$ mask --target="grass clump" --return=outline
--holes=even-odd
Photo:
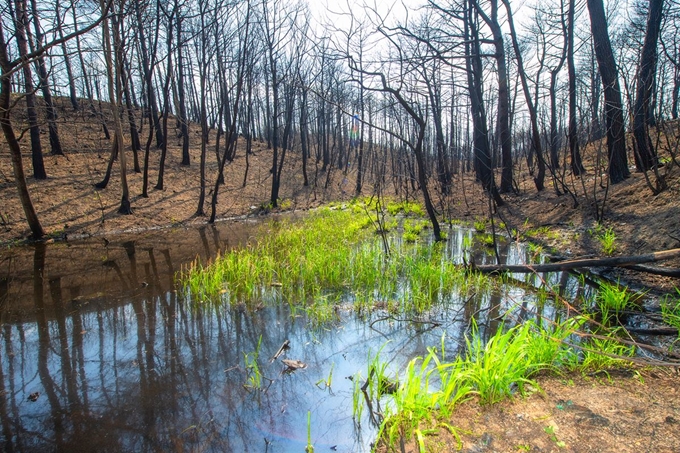
[[[625,359],[631,357],[635,354],[635,348],[629,345],[623,344],[615,339],[615,332],[607,336],[590,338],[583,346],[581,359],[579,363],[574,365],[575,368],[585,372],[605,370],[630,366],[630,362]]]
[[[486,219],[476,219],[473,224],[474,230],[478,233],[484,233],[486,230],[487,223]]]
[[[623,312],[637,308],[634,295],[625,287],[610,283],[603,282],[595,298],[596,309],[600,312],[603,324],[608,325],[614,322],[618,323]]]
[[[680,289],[676,288],[676,292],[679,297],[675,298],[670,295],[666,297],[661,301],[660,305],[662,316],[663,321],[667,324],[678,329],[680,338]]]
[[[416,202],[404,201],[399,202],[395,201],[388,201],[387,206],[387,211],[390,215],[395,216],[399,214],[407,215],[412,215],[418,217],[425,217],[425,212],[423,208],[420,204]]]
[[[599,242],[603,252],[605,255],[610,256],[614,254],[617,250],[616,243],[617,236],[616,235],[612,228],[605,228],[599,223],[595,229],[595,237]]]
[[[208,302],[257,306],[264,301],[285,301],[293,307],[302,307],[313,324],[323,324],[337,320],[337,305],[343,301],[353,301],[357,310],[368,310],[377,305],[407,312],[420,312],[430,309],[434,304],[453,299],[454,293],[485,292],[493,280],[485,276],[466,276],[464,270],[445,257],[443,244],[430,242],[424,236],[428,224],[422,219],[404,219],[402,237],[395,233],[385,234],[385,228],[393,228],[398,220],[391,217],[375,197],[344,205],[318,209],[299,220],[275,220],[261,227],[256,237],[247,245],[219,256],[210,264],[195,262],[181,274],[185,294],[198,304]],[[414,206],[400,204],[402,211],[415,212]]]
[[[575,356],[573,349],[559,341],[572,335],[581,325],[581,320],[574,319],[545,330],[531,321],[504,331],[501,327],[486,343],[475,326],[466,341],[467,353],[449,362],[445,361],[445,351],[443,338],[440,351],[429,347],[427,356],[415,358],[408,363],[405,370],[399,377],[400,382],[386,411],[386,417],[381,430],[382,439],[392,446],[402,435],[409,438],[432,427],[440,426],[442,421],[449,418],[453,410],[459,403],[476,395],[482,404],[492,404],[500,401],[518,391],[523,393],[527,384],[538,385],[530,378],[540,370],[561,366]]]
[[[478,398],[481,404],[495,404],[517,393],[523,393],[533,386],[532,391],[540,391],[534,379],[540,371],[579,370],[585,372],[629,365],[626,359],[634,354],[635,349],[616,340],[616,331],[607,336],[589,336],[587,341],[575,346],[570,341],[589,319],[584,315],[561,322],[540,325],[530,321],[506,330],[501,327],[486,343],[474,323],[471,334],[466,337],[466,353],[452,361],[446,361],[443,338],[440,352],[435,348],[428,348],[428,355],[411,360],[399,377],[399,384],[386,411],[380,434],[382,441],[394,447],[401,437],[416,439],[423,449],[425,445],[423,434],[442,428],[449,430],[456,436],[455,428],[443,425],[450,418],[455,407],[461,402],[473,397]]]

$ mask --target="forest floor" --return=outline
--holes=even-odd
[[[457,411],[450,425],[460,428],[465,451],[680,452],[680,396],[677,370],[640,370],[630,375],[540,377],[541,392],[488,407],[467,403]],[[93,185],[103,179],[109,157],[110,143],[103,135],[95,115],[85,111],[75,114],[60,106],[60,126],[65,156],[44,155],[48,179],[39,181],[32,178],[27,132],[22,138],[29,191],[43,226],[53,238],[70,240],[98,235],[103,237],[155,229],[205,224],[207,216],[196,216],[200,187],[199,166],[200,148],[191,147],[191,166],[182,166],[180,140],[172,133],[167,157],[163,191],[156,188],[160,152],[151,146],[148,197],[142,197],[143,174],[132,171],[134,161],[128,147],[128,177],[133,215],[118,215],[121,191],[117,161],[108,188],[97,190]],[[567,185],[576,194],[577,206],[570,195],[557,195],[548,176],[545,190],[537,192],[526,169],[517,171],[518,193],[504,196],[506,205],[498,209],[498,216],[514,234],[523,235],[544,227],[534,239],[542,242],[548,251],[570,257],[604,256],[597,235],[596,213],[605,198],[603,225],[616,233],[614,256],[640,254],[680,247],[680,168],[668,165],[661,169],[669,188],[656,195],[648,188],[644,174],[634,172],[628,180],[608,188],[601,187],[601,177],[586,156],[587,174],[580,180],[567,175]],[[216,217],[222,221],[267,212],[271,183],[271,152],[264,143],[254,142],[252,155],[246,157],[241,143],[235,159],[226,165],[225,182],[221,187]],[[306,210],[328,202],[352,199],[357,171],[351,161],[347,174],[332,166],[325,172],[315,160],[309,161],[309,185],[304,187],[299,154],[289,152],[284,166],[280,198],[285,209]],[[8,151],[3,139],[0,148],[0,245],[17,245],[30,234],[18,198]],[[471,222],[489,216],[488,200],[471,174],[455,175],[453,195],[445,203],[447,217]],[[618,270],[604,270],[609,278],[660,294],[673,292],[679,280]],[[216,169],[214,132],[207,150],[207,179],[205,213],[209,214]],[[426,439],[434,451],[455,451],[456,441],[442,430]],[[198,128],[191,127],[191,142],[198,143],[200,136]],[[362,194],[370,195],[374,188],[366,183]],[[44,148],[49,149],[48,135],[42,134]],[[404,451],[418,451],[413,444]],[[142,142],[146,140],[147,128],[143,129]],[[243,183],[246,166],[248,170],[245,188]],[[679,268],[677,260],[667,264]]]

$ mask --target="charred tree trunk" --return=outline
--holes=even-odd
[[[49,137],[52,155],[64,155],[59,136],[57,122],[57,112],[55,108],[49,83],[49,78],[44,56],[41,54],[36,58],[35,63],[39,81],[39,87],[43,95],[43,100],[45,103]],[[43,35],[40,25],[36,0],[31,0],[31,9],[35,36],[33,40],[28,28],[26,31],[32,53],[38,47],[43,46]]]
[[[69,90],[69,98],[72,106],[75,111],[79,110],[79,105],[73,71],[70,57],[66,42],[64,39],[63,24],[60,8],[60,1],[55,1],[55,16],[57,23],[57,30],[59,37],[62,41],[61,46],[67,75]]]
[[[4,34],[4,28],[1,20],[0,22],[0,125],[9,148],[15,182],[17,186],[22,207],[33,238],[38,239],[42,238],[45,234],[30,197],[24,172],[20,146],[12,125],[10,120],[11,106],[10,94],[11,92],[11,78],[13,69],[10,65],[7,50],[7,43]]]
[[[140,46],[142,63],[142,68],[145,80],[146,96],[147,96],[150,122],[155,129],[156,141],[156,146],[160,149],[165,139],[165,137],[162,131],[161,124],[159,117],[158,105],[154,88],[153,75],[153,68],[150,63],[146,35],[144,28],[142,13],[143,2],[133,1],[137,22],[138,34],[138,38]]]
[[[491,29],[493,34],[495,50],[495,56],[498,74],[498,86],[499,90],[498,95],[498,129],[501,148],[502,168],[502,172],[500,190],[501,193],[510,193],[513,189],[513,183],[512,140],[510,130],[510,97],[505,49],[502,30],[498,21],[498,0],[491,0],[491,18],[487,16],[477,2],[474,3],[480,15]]]
[[[569,0],[567,24],[567,54],[569,101],[569,117],[568,134],[570,157],[570,164],[573,175],[578,176],[585,172],[582,161],[579,145],[577,126],[577,107],[576,84],[576,73],[574,61],[574,30],[575,0]]]
[[[303,184],[306,188],[309,184],[307,170],[307,165],[309,154],[309,142],[308,119],[308,110],[307,99],[308,95],[307,90],[304,86],[301,88],[300,109],[300,139],[302,159]]]
[[[625,127],[622,100],[617,68],[612,49],[602,0],[586,0],[591,20],[591,28],[597,61],[604,90],[607,141],[609,162],[608,174],[612,184],[619,183],[630,176],[626,154]]]
[[[523,63],[523,59],[515,30],[511,7],[508,0],[502,0],[507,11],[509,25],[510,27],[512,42],[517,61],[519,75],[529,112],[531,125],[532,141],[532,147],[536,154],[538,169],[538,173],[534,178],[536,188],[538,192],[544,189],[545,172],[546,168],[538,124],[536,108],[532,100]]]
[[[179,112],[180,132],[182,139],[182,158],[181,165],[190,166],[189,141],[189,128],[187,115],[184,72],[183,44],[182,43],[182,19],[178,16],[176,23],[177,71],[178,79],[177,86],[179,105]]]
[[[27,113],[30,132],[33,169],[33,174],[34,178],[39,180],[46,179],[47,175],[45,169],[41,143],[40,130],[36,105],[36,99],[30,62],[27,58],[29,51],[27,36],[28,20],[25,0],[15,0],[15,19],[14,17],[16,31],[15,36],[19,50],[19,55],[23,60],[22,69],[24,80]]]
[[[116,20],[116,15],[112,15],[113,41],[113,46],[112,48],[109,24],[106,18],[102,23],[105,61],[107,70],[108,80],[108,91],[110,103],[114,124],[114,146],[119,157],[121,186],[121,203],[118,212],[121,214],[132,214],[127,181],[127,177],[126,160],[124,150],[122,126],[120,114],[121,96],[122,89],[121,85],[122,65],[122,44],[118,24]],[[104,0],[99,0],[101,10],[103,14],[107,8]]]
[[[495,201],[500,206],[504,204],[496,186],[492,169],[491,153],[488,140],[488,128],[483,96],[483,71],[479,38],[476,22],[473,16],[472,5],[467,5],[465,13],[465,35],[467,76],[473,127],[474,161],[475,172],[484,189]]]
[[[658,165],[658,158],[656,150],[652,144],[649,134],[650,117],[654,115],[650,105],[656,72],[657,58],[657,48],[662,18],[663,0],[650,0],[647,24],[647,29],[641,53],[638,71],[636,94],[633,122],[633,129],[636,145],[635,161],[637,170],[642,172],[647,171]]]

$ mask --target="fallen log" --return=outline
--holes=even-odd
[[[680,278],[680,269],[676,268],[670,268],[654,266],[644,265],[639,264],[628,266],[627,268],[635,271],[648,273],[656,275],[669,277]]]
[[[471,263],[470,268],[483,273],[503,273],[507,272],[516,273],[557,272],[589,267],[626,267],[648,263],[661,261],[680,257],[680,248],[655,252],[649,254],[639,255],[604,258],[592,258],[560,261],[560,262],[540,264],[514,265],[482,265],[476,266]]]
[[[675,336],[679,334],[679,330],[676,328],[637,328],[627,327],[626,330],[630,333],[645,335],[666,336]]]

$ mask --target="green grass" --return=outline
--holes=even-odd
[[[584,371],[593,371],[606,370],[630,366],[631,362],[625,359],[633,356],[636,349],[632,346],[620,343],[612,334],[611,336],[600,338],[592,338],[583,345],[582,357],[579,363],[575,364],[574,368]]]
[[[611,227],[606,229],[602,228],[596,235],[596,237],[600,243],[602,250],[605,255],[609,256],[613,255],[616,251],[616,240],[617,238],[615,233]]]
[[[314,453],[314,447],[312,443],[311,436],[311,413],[312,412],[308,411],[307,418],[307,444],[304,450],[308,453]]]
[[[422,313],[449,300],[479,300],[504,282],[476,272],[467,272],[446,257],[445,244],[428,241],[425,237],[426,228],[422,220],[389,216],[418,213],[413,206],[386,202],[372,198],[318,209],[299,220],[277,220],[265,224],[250,244],[223,254],[207,265],[197,262],[182,272],[183,292],[196,303],[243,304],[248,307],[273,300],[290,304],[292,313],[305,312],[310,323],[318,326],[338,320],[336,307],[342,302],[352,301],[357,312],[369,311],[378,306],[404,313]],[[483,404],[491,404],[525,390],[539,370],[592,369],[623,365],[635,350],[617,341],[616,331],[600,333],[580,342],[569,341],[576,331],[581,330],[588,319],[580,317],[552,324],[528,321],[509,329],[501,328],[486,342],[475,327],[466,339],[466,353],[452,360],[446,358],[443,340],[440,348],[429,348],[427,356],[413,359],[398,375],[390,374],[379,353],[368,358],[367,393],[370,399],[390,401],[384,408],[385,418],[380,430],[382,438],[393,445],[401,436],[416,437],[424,445],[434,426],[439,428],[460,401],[476,396]],[[634,307],[636,298],[625,288],[605,283],[591,303],[607,325],[617,320],[621,313]],[[249,387],[258,388],[262,385],[257,352],[244,355]],[[356,375],[354,380],[353,417],[359,424],[364,407],[360,376]],[[677,319],[680,303],[668,301],[665,309],[669,320]],[[401,236],[394,230],[388,235],[384,234],[386,226],[392,227],[402,223]],[[553,303],[546,292],[536,306]],[[327,380],[323,381],[330,387],[332,370]]]
[[[623,311],[635,309],[637,306],[632,293],[625,287],[610,283],[602,283],[595,299],[596,308],[600,311],[603,324],[607,325],[618,322]]]
[[[485,343],[475,325],[466,339],[467,352],[451,361],[445,361],[444,339],[439,350],[429,347],[427,356],[414,358],[399,376],[399,384],[387,407],[380,433],[380,439],[389,446],[395,447],[402,436],[408,439],[413,438],[424,448],[425,441],[424,434],[430,432],[432,427],[443,428],[443,423],[451,418],[454,408],[462,401],[475,397],[483,404],[493,404],[510,397],[516,393],[525,393],[530,384],[533,391],[541,391],[533,376],[542,371],[579,370],[586,372],[630,365],[626,359],[634,354],[634,349],[617,341],[615,331],[608,336],[592,337],[578,346],[569,341],[588,321],[587,317],[581,316],[558,323],[553,323],[543,326],[530,321],[506,330],[501,328]],[[454,434],[458,438],[454,427],[448,427]]]
[[[660,305],[663,321],[670,326],[675,327],[679,332],[679,338],[680,336],[680,289],[676,288],[676,297],[669,295],[664,298],[661,302]]]
[[[444,338],[439,351],[429,347],[427,356],[411,360],[399,378],[399,385],[387,410],[385,421],[381,429],[381,436],[389,445],[394,445],[401,435],[409,438],[434,418],[447,421],[456,405],[476,394],[482,404],[491,404],[502,400],[513,394],[515,388],[522,393],[527,384],[537,385],[530,377],[540,370],[561,365],[563,361],[575,355],[571,347],[566,346],[559,340],[569,336],[580,326],[580,322],[569,321],[547,330],[540,328],[531,322],[506,330],[500,329],[485,343],[475,326],[466,341],[467,353],[449,362],[445,361]]]
[[[488,290],[493,280],[480,274],[466,276],[464,268],[454,265],[443,256],[443,244],[433,243],[425,238],[425,232],[429,231],[427,222],[421,219],[407,218],[403,220],[403,231],[401,238],[396,232],[385,236],[375,234],[375,230],[398,224],[396,219],[386,217],[378,221],[386,212],[375,214],[369,209],[379,209],[380,203],[374,199],[356,200],[348,205],[321,208],[310,213],[302,219],[272,221],[262,226],[253,240],[245,246],[225,253],[206,265],[197,261],[180,273],[184,294],[195,303],[237,304],[253,307],[268,301],[284,301],[297,309],[302,308],[312,324],[321,325],[337,320],[336,308],[340,300],[354,300],[358,312],[388,301],[390,307],[405,312],[422,312],[441,302],[453,299],[454,294]],[[418,212],[412,204],[399,204],[399,212]]]
[[[388,201],[387,206],[387,210],[389,214],[393,216],[398,214],[411,215],[418,217],[424,217],[425,213],[424,209],[419,203],[415,202],[403,201],[399,202],[395,201]]]
[[[262,337],[260,334],[257,347],[255,351],[250,353],[244,353],[244,359],[247,376],[247,381],[244,385],[246,388],[254,390],[260,390],[262,387],[262,374],[260,370],[258,362],[260,349],[262,341]]]

